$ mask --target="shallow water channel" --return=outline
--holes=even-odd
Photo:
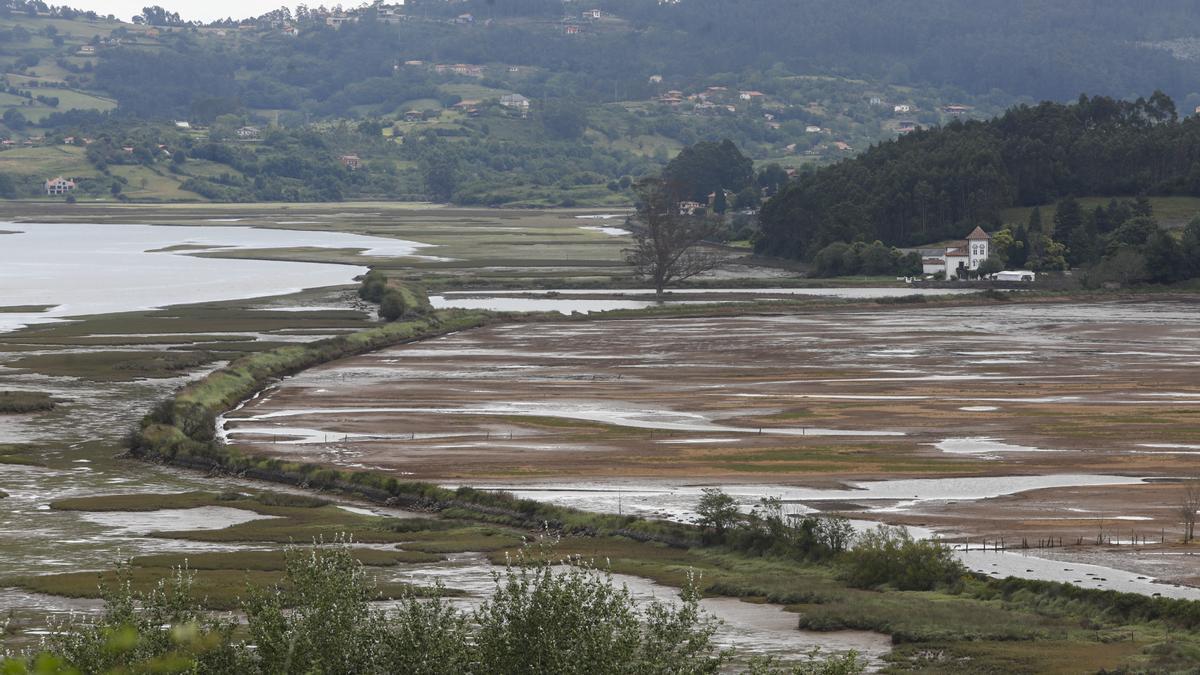
[[[892,288],[849,287],[845,288],[785,288],[695,288],[673,289],[662,299],[654,299],[654,289],[590,289],[457,291],[431,296],[430,301],[439,308],[485,309],[490,311],[588,313],[628,309],[641,309],[658,306],[709,304],[716,302],[739,303],[802,296],[849,299],[868,299],[891,298],[916,295],[928,296],[968,294],[978,292],[973,289],[896,287]],[[694,299],[699,296],[715,296],[708,299]]]

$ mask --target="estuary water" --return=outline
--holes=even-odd
[[[306,289],[349,283],[367,268],[353,265],[200,257],[192,254],[200,252],[292,248],[356,249],[364,256],[416,256],[426,243],[345,233],[254,228],[241,226],[167,226],[112,224],[41,224],[0,222],[0,229],[15,233],[0,236],[0,308],[35,306],[50,308],[41,312],[0,312],[0,331],[9,331],[31,324],[59,320],[63,317],[144,310],[172,305],[281,295]]]

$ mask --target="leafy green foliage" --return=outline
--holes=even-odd
[[[717,488],[704,489],[696,510],[699,516],[697,524],[706,529],[706,542],[724,545],[739,551],[762,556],[775,556],[805,561],[828,560],[846,550],[854,539],[852,528],[844,518],[819,514],[800,514],[787,511],[779,498],[762,498],[745,516],[740,512],[736,500]]]
[[[699,609],[699,591],[692,585],[683,590],[679,607],[653,600],[642,608],[626,588],[616,588],[608,575],[578,564],[560,572],[547,564],[527,564],[522,560],[496,577],[497,591],[473,616],[480,629],[477,638],[478,659],[496,673],[717,673],[731,654],[718,650],[711,640],[717,624]]]
[[[753,162],[743,154],[731,140],[727,139],[720,142],[700,142],[685,148],[667,165],[662,174],[663,181],[677,192],[680,199],[689,200],[707,204],[709,195],[727,189],[737,193],[751,185],[755,178]]]
[[[403,293],[396,289],[389,289],[383,295],[380,302],[380,308],[379,313],[382,318],[389,321],[394,321],[402,318],[410,313],[410,308]]]
[[[853,244],[835,242],[817,252],[813,259],[815,275],[825,277],[856,275],[878,276],[883,275],[919,276],[922,271],[921,256],[916,253],[905,253],[876,241],[869,245],[860,241]]]
[[[965,569],[954,557],[949,547],[937,541],[914,539],[906,528],[881,525],[874,530],[861,534],[852,549],[844,555],[844,576],[847,583],[858,588],[871,588],[887,585],[900,590],[931,590],[938,587],[955,585],[965,573]]]
[[[736,524],[741,517],[736,500],[732,497],[717,488],[704,488],[696,510],[698,515],[697,523],[700,527],[713,530],[718,537],[723,537],[726,531]]]

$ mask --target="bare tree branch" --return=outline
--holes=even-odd
[[[1179,512],[1184,528],[1184,543],[1190,543],[1195,537],[1195,528],[1198,512],[1200,512],[1200,480],[1192,479],[1184,482],[1182,495],[1179,504]]]
[[[703,218],[681,215],[679,207],[678,191],[661,179],[649,178],[639,182],[635,188],[639,202],[633,247],[625,251],[626,260],[638,275],[648,279],[653,283],[657,294],[661,295],[666,286],[714,269],[721,264],[724,256],[701,247],[702,242],[715,234],[715,225]]]

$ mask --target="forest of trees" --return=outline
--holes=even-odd
[[[917,245],[958,237],[976,225],[998,226],[1002,208],[1048,203],[1067,196],[1200,195],[1200,118],[1180,119],[1172,99],[1157,91],[1152,97],[1129,102],[1105,97],[1084,97],[1069,105],[1051,103],[1016,107],[997,119],[985,122],[957,122],[880,144],[855,158],[802,175],[763,207],[760,252],[805,259],[835,241],[879,240],[888,245]]]

